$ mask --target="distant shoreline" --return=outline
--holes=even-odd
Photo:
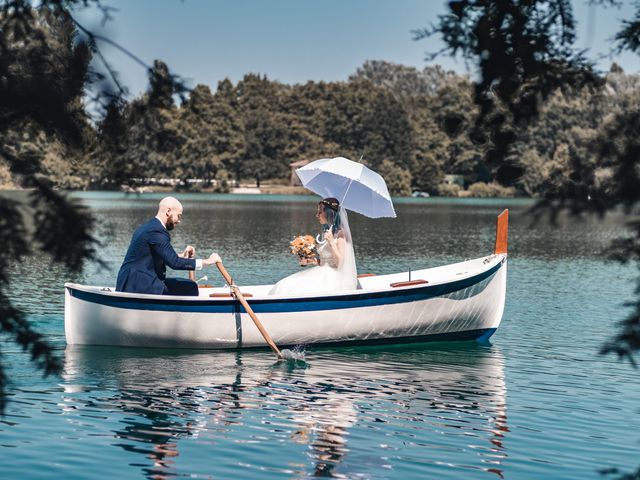
[[[167,187],[146,187],[139,189],[132,189],[128,191],[100,189],[60,189],[59,191],[72,194],[111,193],[135,196],[164,194],[169,195],[177,195],[217,194],[242,197],[261,196],[306,196],[311,197],[317,195],[303,187],[275,186],[266,185],[259,188],[255,187],[236,187],[227,192],[222,192],[211,189],[184,190]],[[515,196],[475,196],[466,194],[455,196],[444,196],[435,194],[427,197],[417,196],[393,196],[394,199],[403,201],[408,200],[420,201],[439,200],[497,200],[536,201],[535,197],[519,195]],[[0,187],[0,196],[15,193],[27,193],[33,190],[32,188],[6,188]]]
[[[196,193],[218,193],[222,194],[261,195],[315,195],[311,191],[301,186],[263,184],[258,187],[254,184],[241,184],[235,187],[229,187],[228,191],[221,191],[215,188],[177,189],[173,186],[155,185],[147,185],[136,187],[130,187],[118,189],[59,189],[66,192],[104,192],[108,191],[134,194],[157,193],[175,194]],[[478,194],[470,189],[461,189],[454,195],[440,195],[436,193],[429,195],[394,195],[394,198],[505,198],[520,198],[533,199],[535,198],[521,194],[515,195],[493,195],[494,191],[484,189]],[[0,192],[29,191],[33,189],[12,185],[0,185]]]

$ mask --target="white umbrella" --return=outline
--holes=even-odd
[[[380,175],[361,164],[342,157],[326,159],[321,159],[310,163],[296,170],[303,186],[323,197],[336,197],[345,208],[372,218],[389,217],[397,217],[385,181]]]

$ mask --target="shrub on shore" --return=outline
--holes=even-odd
[[[438,196],[445,197],[458,197],[462,189],[459,185],[455,184],[448,184],[444,183],[437,186],[437,192]]]
[[[16,184],[13,180],[9,167],[4,163],[0,163],[0,190],[11,190],[16,188]]]
[[[468,187],[469,196],[476,198],[492,198],[496,197],[505,198],[515,197],[515,189],[512,187],[504,187],[496,183],[476,182]]]

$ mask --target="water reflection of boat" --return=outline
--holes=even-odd
[[[387,275],[361,277],[357,290],[321,295],[268,296],[271,285],[247,286],[243,290],[251,306],[275,342],[281,346],[307,344],[369,344],[419,342],[433,340],[463,340],[489,338],[500,324],[505,303],[507,258],[507,211],[498,218],[496,245],[492,255],[446,266]],[[115,292],[106,287],[94,287],[67,283],[65,287],[65,331],[67,344],[197,348],[236,348],[265,346],[264,340],[247,313],[225,288],[202,288],[198,297],[176,297]]]
[[[263,428],[257,436],[267,444],[274,439],[278,441],[278,450],[285,450],[282,468],[290,470],[292,464],[298,465],[299,474],[355,476],[361,467],[358,460],[350,461],[349,453],[360,447],[351,440],[353,430],[371,429],[371,433],[392,444],[395,424],[414,433],[397,448],[425,448],[422,461],[440,462],[451,446],[436,445],[440,441],[454,442],[464,437],[464,445],[478,461],[476,467],[501,475],[501,464],[506,455],[503,440],[507,427],[503,357],[496,347],[451,344],[447,349],[424,346],[401,350],[388,347],[330,350],[311,357],[307,368],[293,368],[288,364],[274,364],[267,353],[218,353],[67,347],[64,374],[65,405],[75,405],[74,414],[82,416],[84,407],[95,413],[96,407],[124,414],[112,434],[119,440],[112,445],[144,456],[149,464],[141,467],[150,478],[177,475],[176,458],[185,442],[222,443],[229,440],[248,422]],[[291,458],[300,443],[309,446],[304,458]],[[384,464],[388,459],[367,452],[368,462]],[[473,463],[467,454],[463,463]]]

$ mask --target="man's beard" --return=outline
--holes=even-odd
[[[172,219],[170,218],[168,218],[165,225],[166,229],[169,231],[173,230],[175,225]]]

